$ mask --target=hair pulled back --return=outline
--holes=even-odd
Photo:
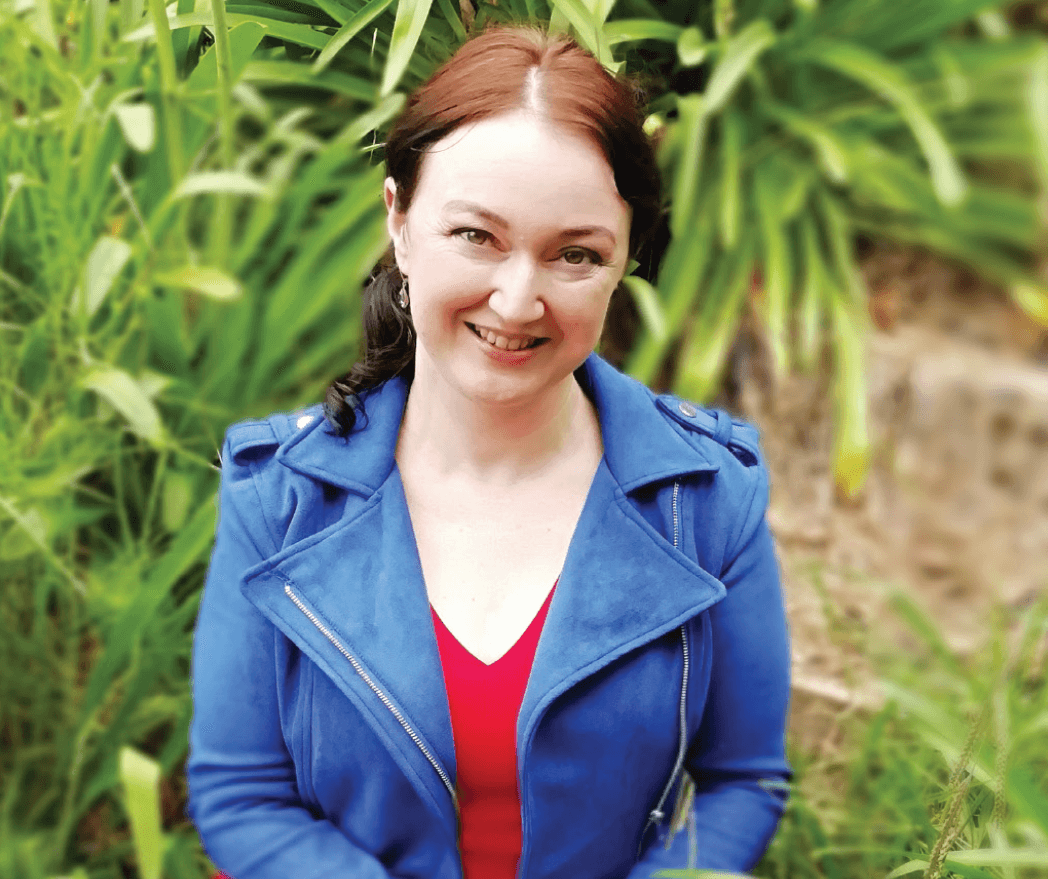
[[[416,190],[426,150],[461,126],[524,107],[595,142],[609,162],[620,197],[631,207],[629,254],[634,257],[655,231],[661,214],[660,178],[652,145],[644,132],[640,92],[629,80],[611,75],[597,59],[566,35],[554,35],[528,26],[495,26],[468,40],[430,79],[412,94],[385,142],[386,173],[396,184],[396,209],[406,212]],[[355,427],[357,409],[363,405],[357,395],[398,374],[410,381],[414,373],[415,331],[409,314],[395,302],[403,280],[390,249],[365,286],[362,305],[363,359],[329,386],[324,407],[327,418],[343,437]]]

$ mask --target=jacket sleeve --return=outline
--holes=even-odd
[[[233,879],[357,879],[388,879],[389,875],[378,860],[353,843],[337,826],[307,809],[298,793],[294,763],[284,739],[279,713],[282,655],[288,648],[284,638],[241,593],[240,582],[244,572],[276,549],[251,472],[252,465],[235,464],[228,439],[222,454],[223,468],[216,541],[199,611],[193,651],[193,717],[190,730],[190,756],[187,764],[189,811],[210,858]]]
[[[667,847],[664,834],[650,846],[628,879],[647,877],[659,869],[688,867],[739,872],[751,871],[767,849],[785,809],[791,772],[785,756],[785,733],[790,687],[788,634],[774,544],[765,517],[767,502],[767,477],[763,466],[758,467],[751,497],[744,507],[721,579],[728,591],[724,599],[709,610],[712,650],[710,686],[699,731],[690,744],[685,765],[697,787],[690,816]]]

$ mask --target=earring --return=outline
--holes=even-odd
[[[409,305],[409,301],[408,282],[406,276],[403,280],[402,285],[397,295],[397,303],[402,309],[406,311]]]

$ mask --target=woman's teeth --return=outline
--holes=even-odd
[[[474,333],[492,345],[500,349],[513,351],[533,347],[539,340],[533,337],[511,339],[497,334],[493,331],[471,325]]]

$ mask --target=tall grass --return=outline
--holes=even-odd
[[[0,879],[153,875],[185,879],[206,875],[209,866],[182,812],[192,628],[214,525],[215,455],[223,429],[238,418],[311,402],[357,352],[360,285],[386,245],[375,147],[408,89],[429,73],[472,26],[452,0],[319,0],[295,5],[162,3],[157,0],[3,0],[0,17],[0,631]],[[873,228],[960,254],[1015,287],[1024,306],[1039,314],[1041,291],[1026,273],[1036,228],[1037,159],[1048,155],[1043,126],[1031,128],[1027,104],[1048,89],[1044,46],[1032,39],[983,40],[964,3],[930,5],[902,42],[889,5],[849,0],[812,4],[717,2],[709,12],[681,3],[508,0],[476,6],[473,24],[526,17],[568,25],[611,66],[643,70],[653,88],[652,118],[673,199],[666,251],[631,281],[645,331],[630,355],[631,370],[648,380],[666,371],[682,391],[702,394],[715,385],[742,309],[754,307],[780,345],[784,318],[794,354],[836,351],[843,412],[862,418],[860,290],[854,287],[852,235]],[[1007,866],[958,862],[958,847],[1032,859],[1043,843],[1044,757],[1032,743],[1045,728],[1043,665],[1013,684],[1040,636],[1030,635],[1028,646],[980,677],[940,648],[929,653],[953,693],[946,722],[933,712],[941,680],[899,678],[885,712],[856,722],[839,771],[852,815],[818,781],[828,769],[800,752],[801,791],[763,868],[765,875],[883,876],[912,858],[1012,879]],[[950,766],[961,761],[967,720],[988,697],[993,706],[959,780],[969,785],[949,808]],[[1021,188],[990,187],[973,172],[977,163],[1014,162]],[[880,80],[857,64],[853,42],[881,51]],[[972,830],[996,790],[996,830]],[[844,420],[841,436],[862,440]],[[948,207],[964,187],[969,201]]]
[[[881,676],[882,708],[842,716],[838,742],[821,752],[792,754],[799,779],[783,826],[757,873],[778,879],[922,876],[959,876],[968,879],[1034,879],[1048,874],[1048,670],[1048,598],[1025,610],[1000,610],[981,651],[964,659],[953,654],[933,623],[913,601],[901,595],[895,600],[896,617],[903,626],[893,634],[907,649],[880,650],[877,671]]]

